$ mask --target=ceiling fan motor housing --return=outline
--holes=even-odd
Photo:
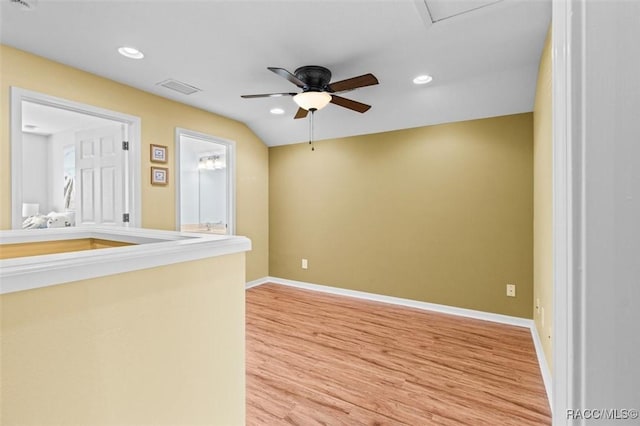
[[[338,93],[378,84],[378,80],[373,74],[369,73],[331,83],[332,74],[328,68],[315,65],[310,65],[297,68],[294,74],[280,67],[266,67],[271,71],[303,90],[301,93],[290,92],[247,95],[241,95],[242,98],[257,98],[291,96],[299,108],[294,118],[297,119],[306,117],[308,111],[319,110],[329,103],[361,113],[368,111],[372,106],[336,95]]]
[[[302,91],[325,91],[331,80],[331,71],[325,67],[312,65],[310,66],[304,66],[296,69],[294,73],[296,77],[306,84]]]

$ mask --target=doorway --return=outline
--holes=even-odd
[[[140,226],[140,118],[30,91],[11,87],[12,229],[92,225]]]
[[[176,154],[177,197],[176,216],[177,220],[176,229],[183,232],[202,232],[229,235],[235,234],[235,142],[184,129],[176,128]]]

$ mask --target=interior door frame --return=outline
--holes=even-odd
[[[124,185],[123,210],[129,213],[129,222],[124,226],[141,227],[141,119],[138,117],[98,107],[12,86],[11,91],[11,116],[10,120],[11,144],[11,221],[13,229],[21,229],[22,223],[21,209],[22,197],[22,176],[19,172],[22,168],[22,102],[25,101],[107,119],[124,124],[124,137],[129,143],[129,149],[124,156],[123,169],[124,174],[123,181],[129,183]]]
[[[180,179],[181,171],[181,158],[180,154],[181,150],[181,136],[185,136],[191,138],[226,146],[227,148],[227,160],[226,164],[227,182],[227,214],[228,220],[227,235],[236,235],[236,145],[235,141],[221,138],[184,128],[176,127],[175,132],[175,173],[176,201],[175,205],[176,209],[176,230],[181,231],[181,183]]]

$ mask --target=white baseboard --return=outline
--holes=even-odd
[[[245,289],[249,289],[269,282],[270,277],[264,277],[246,283],[245,285]]]
[[[397,305],[481,320],[526,328],[530,330],[547,395],[550,407],[552,407],[552,386],[551,376],[537,331],[533,320],[529,319],[456,307],[425,302],[353,290],[327,286],[269,276],[245,284],[247,289],[267,283],[271,283],[326,293]]]
[[[534,345],[536,352],[537,357],[546,392],[548,399],[550,408],[553,415],[552,382],[552,377],[551,372],[549,368],[540,338],[534,321],[532,321],[530,328]]]
[[[413,300],[365,292],[321,285],[273,277],[267,277],[246,284],[253,287],[265,283],[272,283],[332,294],[397,305],[448,314],[494,322],[528,328],[531,327],[532,320],[528,319],[468,309]]]

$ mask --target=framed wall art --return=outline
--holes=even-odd
[[[168,172],[169,172],[168,168],[160,167],[151,167],[151,184],[154,185],[164,186],[168,184]]]
[[[150,147],[150,161],[156,163],[167,163],[168,158],[167,146],[151,144]]]

